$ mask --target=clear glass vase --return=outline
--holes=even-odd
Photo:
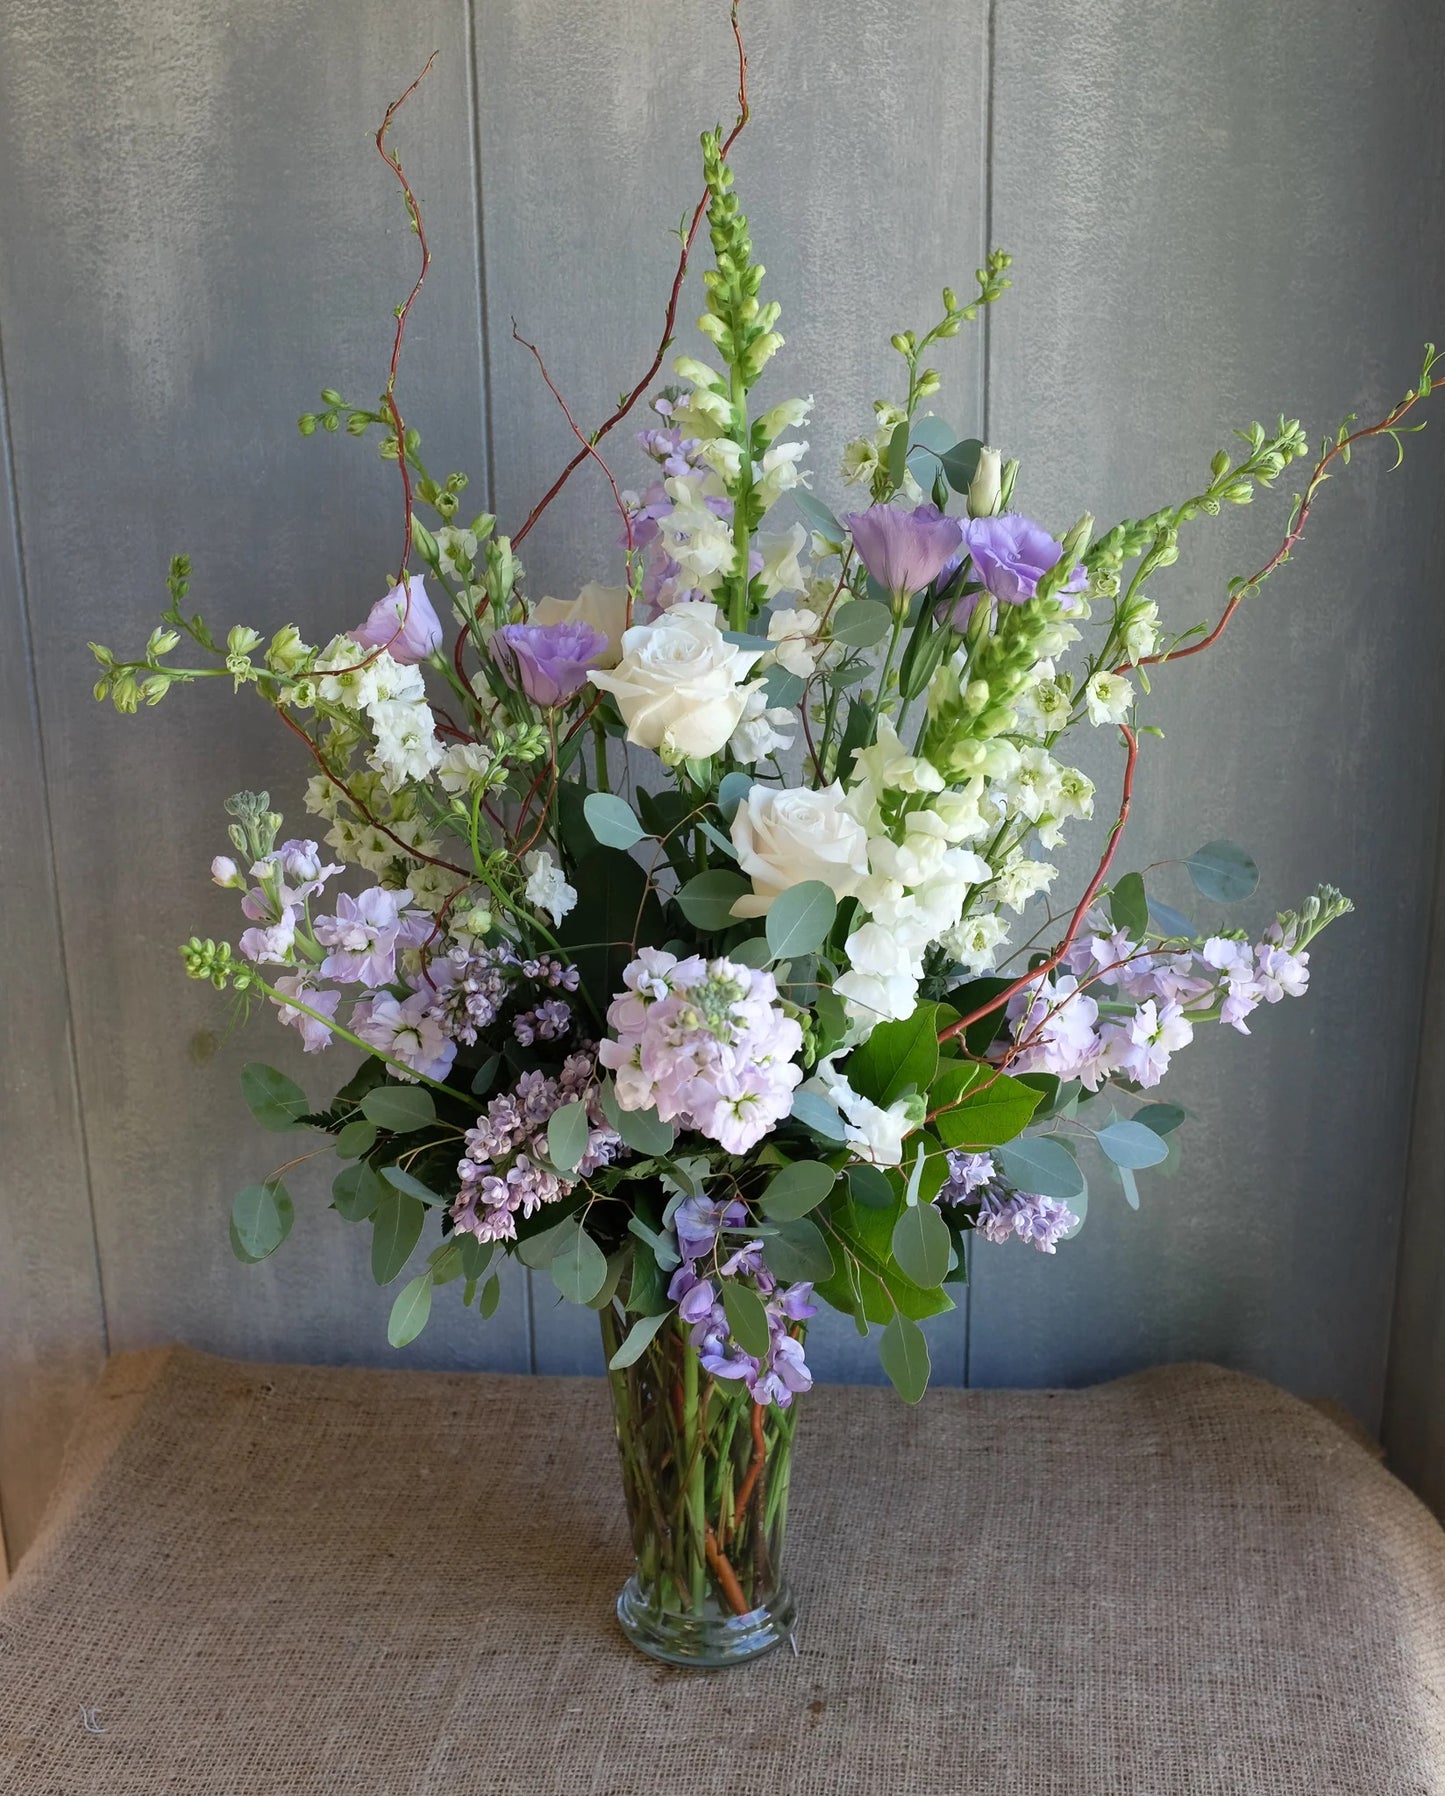
[[[716,1669],[750,1659],[791,1637],[796,1613],[781,1567],[797,1407],[756,1406],[743,1382],[709,1378],[674,1312],[630,1366],[608,1372],[635,1563],[616,1606],[627,1639],[649,1656],[677,1665]],[[609,1362],[632,1321],[612,1302],[601,1310],[604,1349]]]

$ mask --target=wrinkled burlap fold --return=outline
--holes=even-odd
[[[376,1796],[521,1792],[579,1796],[925,1796],[1438,1796],[1445,1791],[1445,1535],[1413,1498],[1331,1420],[1269,1386],[1209,1367],[1170,1368],[1070,1393],[933,1392],[916,1412],[882,1390],[819,1389],[799,1433],[790,1564],[802,1618],[796,1659],[785,1651],[724,1675],[673,1673],[634,1655],[616,1631],[611,1607],[627,1563],[605,1388],[594,1381],[249,1366],[178,1351],[114,1360],[75,1441],[47,1527],[0,1603],[0,1788],[6,1796]]]

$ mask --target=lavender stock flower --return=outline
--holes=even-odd
[[[491,654],[506,678],[538,706],[547,710],[568,701],[583,687],[591,670],[599,666],[609,650],[606,636],[584,620],[576,619],[553,624],[515,624],[502,626],[492,635]]]
[[[896,599],[921,591],[958,558],[963,540],[963,527],[959,520],[942,514],[936,506],[924,503],[911,512],[896,506],[879,504],[862,513],[850,514],[843,518],[866,570]]]

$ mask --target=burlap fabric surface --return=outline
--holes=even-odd
[[[1334,1422],[1271,1387],[1208,1367],[1171,1368],[1074,1394],[935,1392],[914,1412],[882,1390],[818,1390],[800,1428],[791,1566],[802,1615],[798,1647],[721,1675],[670,1672],[632,1653],[611,1618],[627,1559],[604,1387],[588,1381],[254,1367],[178,1351],[114,1361],[77,1441],[48,1526],[0,1604],[0,1788],[9,1796],[390,1796],[394,1793],[555,1792],[560,1796],[1063,1795],[1435,1796],[1445,1790],[1445,1535],[1401,1486]]]

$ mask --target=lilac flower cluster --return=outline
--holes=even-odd
[[[450,1209],[454,1226],[489,1242],[516,1239],[516,1216],[529,1217],[541,1205],[567,1195],[578,1181],[613,1161],[621,1145],[619,1136],[607,1125],[602,1112],[592,1053],[585,1049],[567,1057],[556,1079],[534,1070],[522,1074],[513,1090],[493,1098],[465,1137],[466,1152],[458,1167],[460,1190]],[[586,1149],[572,1177],[562,1177],[539,1163],[540,1147],[549,1118],[563,1103],[584,1101],[590,1126]]]
[[[803,1344],[791,1328],[817,1314],[810,1283],[802,1282],[782,1288],[762,1260],[762,1242],[752,1237],[707,1273],[698,1271],[698,1262],[710,1255],[716,1263],[719,1237],[726,1230],[745,1227],[749,1220],[746,1208],[737,1200],[721,1202],[696,1197],[684,1199],[673,1219],[683,1263],[670,1280],[668,1296],[678,1303],[679,1316],[691,1329],[690,1337],[704,1371],[718,1379],[744,1381],[755,1403],[787,1408],[795,1395],[811,1389],[812,1375],[806,1363]],[[720,1292],[722,1279],[747,1277],[763,1300],[769,1323],[769,1350],[762,1360],[745,1353],[732,1338]]]
[[[480,1032],[493,1025],[521,981],[556,992],[576,992],[579,984],[578,969],[551,956],[522,959],[508,946],[473,948],[458,945],[443,959],[433,963],[432,975],[442,989],[440,1001],[445,1015],[448,1035],[464,1045],[474,1045]],[[536,1010],[514,1020],[514,1032],[523,1045],[531,1045],[526,1028],[545,1039],[557,1039],[570,1024],[570,1007],[550,999]],[[545,1028],[538,1023],[542,1010],[547,1012]]]
[[[1065,1081],[1078,1079],[1092,1092],[1113,1075],[1147,1088],[1157,1085],[1167,1072],[1172,1054],[1192,1040],[1196,1023],[1216,1018],[1247,1034],[1246,1018],[1261,1004],[1305,994],[1308,984],[1308,952],[1296,948],[1292,931],[1276,921],[1257,944],[1216,936],[1195,947],[1146,950],[1095,912],[1089,920],[1093,930],[1073,944],[1058,972],[1032,983],[1011,1000],[1006,1010],[1014,1042],[1025,1044],[1010,1063],[1016,1071],[1052,1072]]]
[[[1001,1244],[1015,1238],[1025,1241],[1041,1252],[1054,1255],[1058,1240],[1078,1225],[1079,1219],[1063,1201],[1040,1195],[1011,1191],[1003,1184],[991,1155],[949,1150],[950,1178],[940,1191],[937,1201],[942,1205],[963,1204],[977,1207],[972,1223],[977,1233],[993,1244]]]
[[[601,1043],[599,1058],[615,1075],[618,1102],[625,1111],[654,1106],[660,1118],[701,1132],[732,1153],[745,1152],[791,1111],[793,1091],[804,1075],[792,1061],[804,1045],[800,1025],[781,1008],[773,975],[720,958],[708,961],[697,955],[681,960],[665,951],[645,947],[624,973],[625,991],[611,1003],[606,1017],[617,1039]]]

